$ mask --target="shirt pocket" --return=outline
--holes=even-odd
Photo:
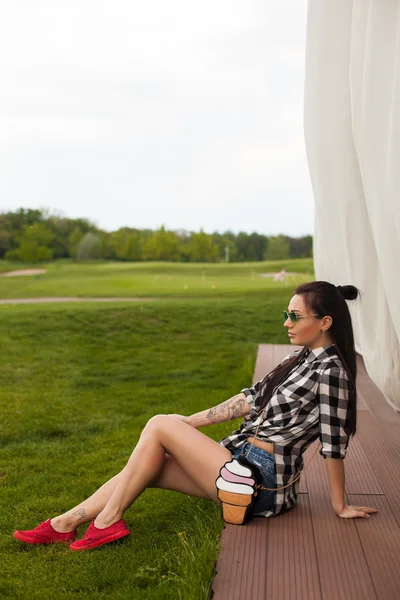
[[[287,385],[284,384],[279,388],[278,392],[280,396],[280,401],[285,402],[291,406],[296,407],[304,407],[310,405],[312,402],[315,406],[317,402],[317,394],[318,382],[310,379],[305,379],[298,382],[287,382]]]

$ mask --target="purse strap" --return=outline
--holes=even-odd
[[[284,486],[277,488],[268,488],[261,485],[256,485],[256,489],[268,490],[271,491],[281,490],[291,486],[294,482],[298,480],[303,472],[309,465],[311,461],[314,457],[316,453],[322,446],[321,442],[317,447],[314,453],[309,461],[305,467],[300,471],[299,475],[288,484]],[[258,425],[257,430],[252,442],[251,441],[251,446],[245,456],[248,457],[254,444],[254,440],[256,439],[262,419],[261,418],[266,410],[265,407],[260,416],[260,420]]]

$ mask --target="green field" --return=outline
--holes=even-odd
[[[218,540],[223,525],[219,508],[211,502],[161,490],[147,490],[128,510],[125,517],[132,533],[126,540],[85,553],[73,553],[63,546],[35,547],[22,545],[11,537],[15,528],[28,528],[77,504],[123,467],[148,419],[156,413],[191,414],[221,402],[251,382],[257,346],[259,342],[288,343],[282,312],[287,306],[295,285],[258,282],[259,288],[252,287],[244,265],[215,265],[213,275],[219,282],[225,281],[224,295],[214,298],[197,283],[205,298],[182,298],[182,291],[171,292],[172,298],[154,302],[96,304],[10,305],[0,306],[1,327],[0,336],[3,352],[1,364],[0,427],[0,597],[44,600],[151,599],[206,600],[218,551]],[[125,287],[126,295],[165,296],[167,291],[157,279],[156,293],[144,286],[158,273],[167,277],[186,278],[191,274],[194,283],[209,266],[154,265],[50,265],[46,278],[31,281],[40,287],[32,290],[24,281],[4,278],[1,285],[16,284],[11,297],[49,295],[64,295],[68,280],[71,294],[122,295],[115,282],[140,279],[140,287]],[[239,425],[237,421],[201,429],[218,441]],[[166,287],[178,281],[166,279]],[[258,262],[255,268],[266,269]]]
[[[175,297],[224,296],[228,295],[243,296],[258,296],[269,289],[287,287],[292,288],[298,283],[313,279],[313,263],[311,258],[286,261],[224,264],[194,264],[145,262],[139,263],[108,262],[77,264],[70,261],[55,261],[51,263],[36,266],[47,270],[45,274],[25,277],[0,277],[0,298],[22,298],[52,296],[109,297]],[[273,282],[271,278],[263,277],[259,274],[279,271],[285,266],[289,272],[297,273],[297,276],[288,277],[285,283]],[[0,273],[21,268],[19,264],[0,261]]]

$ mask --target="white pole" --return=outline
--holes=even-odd
[[[226,245],[225,248],[225,262],[229,262],[229,245]]]

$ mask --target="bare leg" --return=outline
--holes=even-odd
[[[223,464],[231,458],[231,453],[225,448],[184,422],[165,415],[159,415],[150,420],[143,431],[139,442],[125,467],[121,472],[117,485],[107,504],[97,517],[94,524],[100,528],[108,527],[122,518],[124,512],[136,498],[160,476],[164,462],[165,452],[171,454],[188,475],[203,492],[205,496],[218,503],[216,492],[215,483],[219,470]]]
[[[113,493],[117,485],[120,476],[120,472],[104,484],[91,496],[86,500],[65,513],[61,515],[51,519],[51,524],[59,533],[72,531],[80,525],[92,520],[101,512]]]
[[[167,417],[169,425],[171,417],[158,416],[151,419],[143,431],[141,438],[125,468],[119,473],[107,482],[86,500],[69,511],[51,520],[53,527],[58,531],[63,532],[70,531],[85,523],[94,519],[101,513],[117,488],[122,476],[137,459],[137,449],[143,437],[147,437],[150,429],[154,429],[154,424]],[[206,498],[210,497],[184,469],[174,457],[170,455],[163,448],[164,460],[160,471],[157,467],[157,475],[149,476],[148,487],[160,488],[179,491],[185,494]],[[211,440],[205,435],[184,424],[191,432],[196,433],[210,442],[213,448],[221,449],[226,455],[224,462],[229,459],[231,453]]]

